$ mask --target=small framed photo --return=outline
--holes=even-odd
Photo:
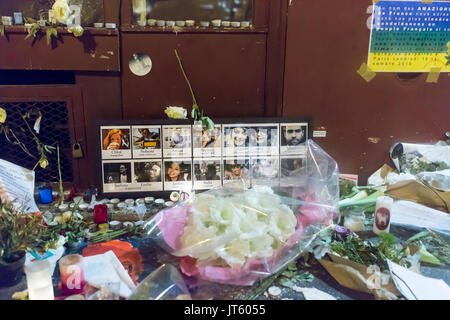
[[[250,163],[250,158],[228,158],[224,160],[223,171],[224,171],[223,176],[223,184],[225,184],[234,181],[244,181],[247,186],[251,186]]]
[[[155,160],[144,160],[134,161],[133,184],[139,187],[141,191],[163,191],[163,168],[161,159]]]
[[[192,157],[192,140],[191,125],[164,125],[163,128],[163,156],[166,158],[175,158]]]
[[[103,192],[107,193],[126,192],[133,192],[136,190],[132,190],[132,162],[129,161],[113,160],[111,161],[106,161],[102,162],[103,191]]]
[[[247,129],[249,152],[250,156],[256,156],[260,155],[269,156],[279,156],[279,125],[275,123],[270,124],[253,124],[247,125]]]
[[[112,127],[108,126],[101,126],[100,130],[101,135],[102,159],[131,159],[130,126],[116,126]]]
[[[223,129],[223,152],[224,156],[228,157],[239,156],[249,156],[249,140],[248,127],[245,125],[238,125],[222,125]]]
[[[221,125],[215,125],[215,129],[209,129],[193,125],[193,153],[194,157],[221,157],[222,134],[221,129]]]
[[[200,159],[194,159],[193,173],[194,179],[194,190],[205,190],[214,188],[222,185],[222,172],[221,159],[215,158],[202,158]]]
[[[308,138],[308,123],[280,123],[280,155],[304,155],[306,152],[306,147],[305,143]]]
[[[251,158],[250,165],[252,177],[252,184],[255,185],[261,183],[271,185],[279,185],[280,169],[280,164],[278,156],[265,156],[263,157],[255,157]]]
[[[161,126],[132,126],[132,142],[133,158],[162,158],[161,137]]]
[[[180,159],[164,160],[164,191],[179,190],[192,190],[192,158],[183,158],[185,159]]]

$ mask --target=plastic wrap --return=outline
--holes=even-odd
[[[421,172],[431,172],[450,169],[450,145],[430,145],[420,144],[398,143],[391,148],[390,155],[398,171],[405,173],[409,173],[415,175]]]
[[[180,269],[186,275],[204,280],[233,285],[252,285],[256,280],[273,274],[304,252],[319,232],[328,227],[338,218],[339,182],[337,163],[312,141],[307,141],[306,146],[305,166],[280,187],[257,185],[247,190],[244,183],[229,183],[222,187],[199,194],[193,199],[176,207],[162,211],[144,225],[149,235],[153,238],[165,249],[173,255],[179,257]]]

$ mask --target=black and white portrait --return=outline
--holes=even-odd
[[[297,146],[305,142],[307,138],[307,126],[299,124],[287,124],[281,126],[281,146]]]
[[[145,162],[134,162],[134,181],[138,183],[155,182],[162,182],[162,161],[147,161]]]
[[[131,170],[131,163],[126,162],[122,163],[103,163],[104,169],[104,183],[106,184],[131,183],[132,179],[131,178],[132,173]]]

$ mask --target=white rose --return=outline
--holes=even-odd
[[[187,111],[185,108],[179,107],[170,106],[165,109],[165,112],[169,118],[176,119],[186,119],[187,117]]]

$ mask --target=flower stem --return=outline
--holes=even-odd
[[[185,72],[180,58],[176,49],[174,50],[177,58],[180,68],[187,83],[192,96],[194,106],[198,106],[193,90],[189,80]]]
[[[58,204],[59,205],[63,204],[64,200],[64,194],[62,180],[61,168],[60,161],[60,157],[59,144],[57,144],[57,156],[58,164],[59,182],[59,194],[60,198]]]

